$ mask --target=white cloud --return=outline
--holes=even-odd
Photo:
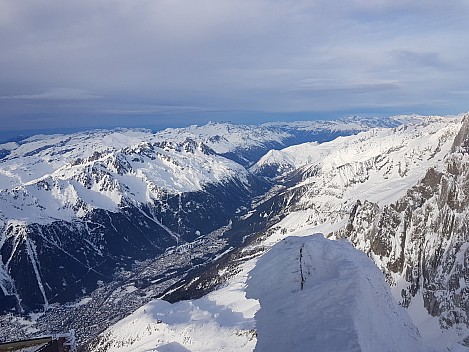
[[[260,110],[274,111],[317,110],[333,111],[339,104],[343,110],[356,109],[358,98],[360,107],[394,106],[396,111],[416,101],[425,101],[430,105],[433,98],[453,102],[454,109],[468,110],[462,97],[448,92],[469,90],[466,80],[469,49],[464,45],[469,39],[467,28],[468,1],[458,0],[447,2],[432,0],[337,0],[333,1],[241,0],[79,0],[72,0],[59,5],[53,0],[22,1],[4,0],[0,3],[0,74],[2,103],[16,99],[29,99],[45,105],[49,100],[95,100],[89,108],[98,111],[140,111],[137,107],[147,104],[161,105],[202,106],[207,109]],[[8,114],[14,114],[14,106],[9,105]],[[71,87],[53,90],[49,87]]]

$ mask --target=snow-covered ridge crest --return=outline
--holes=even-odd
[[[355,247],[367,253],[385,274],[388,282],[392,285],[395,296],[403,306],[408,307],[412,317],[422,326],[427,338],[433,339],[435,344],[444,346],[446,341],[458,341],[467,347],[468,343],[469,314],[467,305],[469,290],[467,279],[467,260],[469,253],[468,237],[469,201],[469,148],[469,117],[467,114],[450,150],[439,165],[425,170],[424,177],[415,185],[407,190],[406,194],[389,205],[379,205],[364,198],[357,202],[345,227],[334,233],[337,237],[346,238],[352,242]],[[439,327],[444,328],[444,333],[439,334]]]
[[[259,259],[252,259],[242,265],[240,272],[230,279],[226,285],[197,300],[183,301],[171,304],[161,300],[152,301],[105,331],[87,350],[96,352],[115,351],[140,351],[173,349],[177,350],[208,351],[234,350],[239,351],[364,351],[424,351],[418,332],[403,309],[393,299],[381,273],[366,255],[345,242],[330,241],[319,235],[304,237],[290,237],[279,243]]]
[[[292,133],[296,131],[364,131],[376,126],[387,127],[393,127],[398,125],[403,122],[396,122],[392,117],[388,118],[375,118],[351,117],[334,120],[318,120],[286,122],[271,122],[258,125],[241,125],[229,123],[211,123],[201,126],[194,125],[187,128],[170,128],[158,133],[158,137],[168,140],[180,140],[188,137],[202,141],[217,152],[221,154],[234,151],[239,148],[250,148],[261,146],[267,142],[275,142],[280,145],[287,139],[292,137]],[[406,121],[403,117],[402,121]]]
[[[355,249],[348,242],[327,240],[321,234],[303,237],[287,237],[259,259],[255,267],[250,273],[251,277],[247,282],[247,297],[259,299],[260,309],[255,315],[258,341],[256,347],[256,351],[360,351],[364,352],[383,351],[424,351],[419,333],[402,307],[395,302],[381,272],[365,254]]]
[[[347,218],[357,199],[366,199],[382,204],[389,204],[401,197],[425,175],[422,171],[432,167],[439,168],[445,156],[451,149],[453,141],[461,126],[461,118],[439,119],[432,122],[427,121],[421,124],[404,125],[391,129],[373,129],[351,136],[338,138],[332,141],[317,145],[310,143],[290,147],[275,153],[275,159],[270,152],[250,170],[261,174],[265,166],[276,167],[293,172],[294,177],[302,177],[288,192],[286,198],[297,199],[291,206],[287,206],[287,212],[292,213],[279,225],[294,230],[301,226],[319,225],[326,222],[333,223]],[[301,218],[292,220],[301,213]],[[287,179],[289,174],[283,174]]]
[[[248,186],[247,171],[240,165],[219,155],[202,143],[189,139],[179,142],[148,142],[137,139],[136,132],[127,131],[122,135],[115,133],[104,135],[104,139],[118,140],[117,144],[121,149],[104,144],[91,152],[87,137],[80,146],[73,143],[73,148],[65,148],[61,158],[56,156],[59,151],[50,146],[50,141],[44,146],[34,145],[34,155],[29,151],[21,158],[14,154],[7,157],[2,164],[3,187],[0,191],[0,201],[3,219],[20,218],[28,222],[42,223],[54,221],[58,219],[71,220],[74,216],[83,217],[93,209],[118,210],[120,206],[127,204],[147,204],[172,194],[202,191],[206,185],[235,179]],[[121,141],[126,138],[130,146]],[[26,149],[24,145],[18,148]],[[53,145],[61,144],[56,141]]]
[[[337,243],[323,239],[312,246],[308,238],[281,240],[291,233],[306,236],[314,232],[331,233],[346,226],[349,215],[353,217],[357,199],[374,199],[383,207],[394,208],[391,204],[424,178],[427,168],[439,173],[461,127],[460,118],[450,119],[434,118],[389,130],[378,129],[320,145],[302,145],[325,151],[318,163],[301,166],[295,171],[304,176],[300,183],[280,191],[278,203],[286,207],[279,209],[289,215],[265,232],[270,235],[258,247],[268,247],[273,243],[281,242],[258,261],[247,287],[248,297],[259,300],[261,308],[256,316],[257,335],[259,350],[277,350],[287,340],[286,350],[311,350],[323,343],[321,350],[333,350],[334,343],[350,344],[337,346],[336,350],[351,350],[359,344],[361,350],[386,350],[387,346],[392,351],[418,351],[423,347],[415,327],[393,300],[380,272],[363,253],[355,252],[361,257],[359,261],[348,261],[351,245],[346,245],[340,250],[320,245],[322,240],[334,247]],[[196,336],[188,334],[191,345],[184,345],[177,332],[195,331],[196,321],[187,321],[177,326],[170,324],[142,342],[154,343],[159,339],[163,345],[192,349],[198,342]],[[323,338],[331,337],[339,324],[328,325],[332,317],[339,317],[334,322],[344,323],[345,327],[327,343],[318,339],[313,348],[311,342],[306,349],[302,339],[315,335],[316,331],[306,331],[311,325],[324,333]],[[450,244],[440,247],[457,254],[457,270],[464,269],[464,256],[460,254],[468,249],[464,244],[457,253]],[[428,246],[416,241],[410,235],[405,239],[416,247],[439,251],[432,235]],[[426,336],[425,341],[432,343],[442,336],[439,330],[426,331],[420,323]],[[120,333],[130,330],[125,328],[138,324],[136,315],[119,325]],[[437,221],[434,226],[448,230],[451,217],[441,213],[442,221]],[[132,342],[132,336],[116,336],[111,328],[106,339]],[[439,343],[441,350],[451,350],[445,346],[461,340],[466,334]],[[465,163],[454,163],[452,170],[459,166],[467,176],[467,154],[454,156],[465,159]],[[417,268],[428,271],[420,266],[422,256],[415,255],[416,266],[412,274],[423,280]],[[407,244],[402,247],[391,235],[392,248],[407,252],[412,249]],[[359,217],[364,221],[363,229],[375,229],[376,222],[366,217]],[[434,268],[439,273],[450,270],[458,276],[453,266]],[[402,282],[395,287],[397,300],[406,283]],[[276,209],[270,208],[260,217],[276,216]],[[379,223],[395,225],[393,217],[386,217]],[[366,270],[356,275],[355,269],[367,268],[373,266],[373,275]],[[424,309],[423,304],[415,299],[411,308]],[[458,197],[451,196],[451,205],[459,208]],[[166,329],[170,329],[176,338],[161,335]],[[454,344],[454,351],[467,350],[462,345]],[[375,274],[380,277],[378,286],[373,279],[367,280]],[[377,327],[378,331],[369,339],[367,334]],[[402,228],[392,230],[397,239]],[[372,255],[373,260],[384,255],[380,252]],[[206,316],[215,316],[214,311],[207,311]],[[436,211],[438,202],[432,202],[432,208]],[[238,306],[246,302],[239,296]],[[266,347],[271,339],[275,346]],[[356,294],[357,300],[346,300]],[[457,295],[465,294],[459,287]],[[375,236],[379,248],[381,239]],[[395,332],[389,336],[385,334],[390,330]],[[224,289],[228,292],[232,281]],[[362,283],[367,287],[358,291]],[[396,318],[389,324],[389,316]],[[328,277],[335,279],[326,283]],[[260,215],[253,212],[252,218]],[[443,188],[441,193],[449,195]],[[355,280],[346,281],[352,276]]]
[[[415,158],[423,158],[425,152],[429,149],[439,150],[442,144],[454,136],[454,131],[460,128],[460,118],[434,118],[415,124],[406,124],[392,129],[388,128],[375,128],[365,131],[353,136],[340,137],[333,141],[320,144],[314,143],[306,143],[285,148],[281,150],[271,150],[252,167],[250,171],[257,172],[268,165],[278,165],[283,167],[288,171],[312,164],[322,163],[328,170],[356,162],[363,162],[402,149],[413,149],[413,156],[409,151],[404,155],[406,159]],[[418,142],[413,141],[418,139]]]
[[[0,145],[0,202],[3,220],[19,218],[31,223],[47,223],[58,219],[69,221],[76,216],[82,217],[96,208],[114,211],[124,204],[146,204],[171,194],[201,191],[207,184],[215,184],[235,179],[242,184],[247,185],[248,172],[234,160],[248,166],[252,159],[269,146],[282,146],[295,140],[296,131],[340,130],[352,132],[365,129],[378,124],[396,124],[390,120],[377,119],[363,123],[356,119],[352,121],[317,121],[254,126],[238,125],[227,123],[213,123],[202,126],[166,130],[155,133],[142,129],[119,129],[111,131],[100,130],[64,135],[37,135],[19,142]],[[251,153],[256,152],[246,159],[246,153]]]

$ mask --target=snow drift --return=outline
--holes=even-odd
[[[256,351],[371,351],[421,351],[423,347],[419,334],[404,310],[394,300],[381,272],[365,254],[353,248],[349,242],[327,240],[321,234],[307,237],[289,237],[277,244],[259,260],[256,266],[251,272],[252,277],[248,280],[247,297],[259,299],[260,309],[256,314],[257,340]]]
[[[106,330],[89,350],[102,352],[107,351],[219,351],[223,350],[234,351],[310,351],[361,351],[409,351],[416,352],[424,350],[419,334],[404,310],[393,299],[381,273],[369,258],[346,242],[326,240],[321,234],[303,237],[289,237],[277,244],[259,260],[252,259],[244,264],[241,271],[223,287],[198,300],[180,302],[172,304],[159,300],[152,301],[115,325]]]

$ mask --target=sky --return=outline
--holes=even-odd
[[[54,128],[180,126],[215,121],[228,121],[244,123],[296,119],[333,118],[350,115],[437,114],[453,114],[469,111],[469,0],[310,0],[33,0],[0,0],[0,131]]]

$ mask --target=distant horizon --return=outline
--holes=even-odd
[[[159,119],[159,123],[151,122],[155,116],[141,117],[138,120],[134,119],[126,119],[119,125],[115,121],[111,121],[106,125],[90,124],[86,126],[75,126],[71,127],[67,126],[58,127],[52,126],[43,128],[39,127],[35,128],[20,128],[5,130],[0,129],[0,144],[6,141],[13,140],[23,137],[24,138],[38,134],[51,134],[72,133],[96,130],[133,129],[148,129],[154,132],[160,131],[169,128],[184,128],[193,125],[202,126],[210,122],[227,123],[231,123],[239,125],[257,125],[272,122],[312,121],[327,120],[336,120],[350,116],[359,116],[368,117],[364,115],[346,114],[330,116],[330,114],[315,114],[308,112],[282,113],[243,112],[244,118],[242,119],[237,118],[231,119],[231,115],[239,116],[239,112],[231,112],[203,114],[200,117],[192,113],[190,118],[184,120],[176,119],[163,123]],[[379,117],[393,116],[391,115],[384,115]],[[373,114],[367,114],[370,116],[376,116]]]
[[[322,1],[252,0],[148,1],[138,2],[130,0],[109,1],[99,0],[70,1],[60,7],[55,0],[31,1],[3,0],[0,6],[0,48],[0,131],[60,128],[101,128],[145,126],[178,127],[221,120],[247,124],[274,120],[338,118],[342,116],[371,114],[385,116],[412,113],[446,115],[469,109],[469,47],[460,44],[469,42],[467,24],[469,1],[380,1],[346,0]]]
[[[169,128],[185,128],[193,125],[202,126],[211,122],[216,123],[229,123],[237,125],[258,125],[276,122],[326,121],[330,121],[339,120],[351,117],[366,118],[386,118],[403,115],[432,116],[458,116],[467,112],[462,112],[443,114],[426,114],[407,112],[400,113],[382,114],[365,113],[359,114],[338,114],[331,116],[333,114],[314,114],[309,112],[283,113],[267,113],[249,112],[254,115],[257,114],[260,118],[248,121],[241,119],[236,119],[232,120],[219,118],[212,116],[212,120],[208,117],[197,119],[189,120],[185,123],[178,120],[164,124],[158,124],[131,122],[128,121],[121,125],[116,125],[112,124],[99,126],[99,125],[78,126],[70,127],[65,126],[61,127],[27,128],[20,128],[8,130],[4,130],[0,129],[0,144],[11,142],[15,142],[37,135],[70,134],[89,131],[100,130],[108,131],[122,129],[141,129],[150,130],[154,133]]]
[[[212,111],[148,114],[136,114],[135,116],[123,115],[96,116],[84,114],[66,114],[61,118],[55,115],[33,116],[23,116],[10,124],[4,123],[0,128],[0,133],[5,132],[41,130],[77,130],[127,128],[149,128],[153,129],[178,128],[193,125],[204,125],[211,121],[216,122],[224,122],[236,124],[250,124],[255,125],[268,122],[283,121],[335,120],[351,116],[372,117],[387,117],[401,114],[390,112],[375,113],[371,111],[355,111],[315,112],[305,111],[283,112],[249,111],[234,110],[230,111],[218,111]],[[405,112],[403,114],[415,114]],[[25,122],[21,123],[22,118]]]

